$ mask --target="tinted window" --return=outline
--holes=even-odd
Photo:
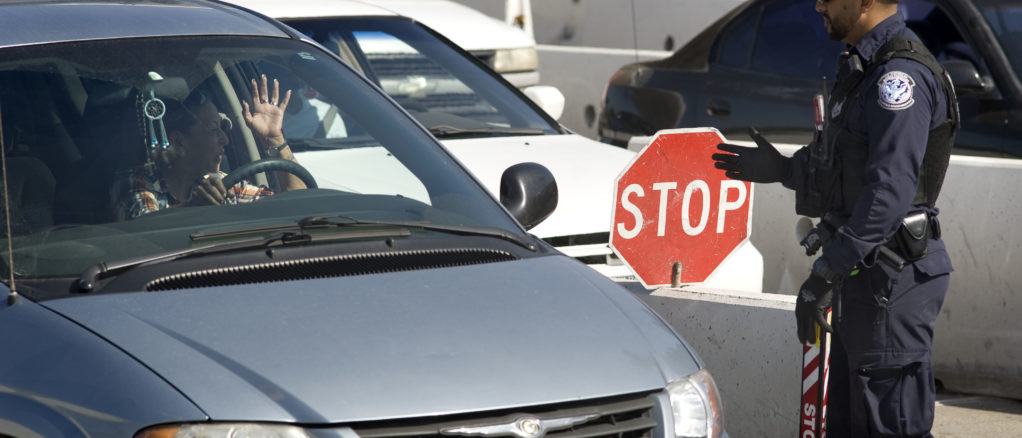
[[[756,20],[759,16],[760,8],[751,8],[746,13],[739,17],[728,26],[722,33],[718,50],[718,62],[723,65],[742,68],[746,67],[748,63],[750,50],[753,44],[753,38],[756,24]]]
[[[913,30],[939,61],[944,61],[954,59],[968,60],[985,72],[983,64],[944,11],[937,7],[931,0],[903,0],[899,5],[899,10],[906,22],[907,27]]]
[[[1009,4],[994,4],[982,8],[982,13],[1001,44],[1007,58],[1012,63],[1012,67],[1017,71],[1022,71],[1022,5],[1015,3]]]
[[[757,31],[757,38],[752,58],[752,69],[760,71],[813,78],[834,75],[836,57],[844,45],[828,38],[821,16],[815,12],[812,2],[791,0],[783,0],[767,4]]]

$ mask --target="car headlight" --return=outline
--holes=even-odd
[[[508,72],[531,71],[538,69],[538,57],[536,49],[531,47],[526,48],[508,49],[502,49],[495,51],[493,70],[502,73]]]
[[[205,424],[185,424],[160,426],[146,429],[136,434],[134,438],[311,438],[302,428],[284,425],[241,423],[207,423]]]
[[[704,369],[687,377],[674,381],[667,385],[667,391],[671,404],[674,421],[674,432],[676,437],[681,438],[699,437],[704,438],[719,438],[723,432],[723,413],[718,391],[712,377],[708,371]]]

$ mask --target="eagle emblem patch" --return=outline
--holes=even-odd
[[[902,110],[910,107],[914,104],[913,93],[914,81],[910,75],[900,71],[893,71],[887,73],[881,77],[878,83],[879,90],[879,97],[878,101],[880,106],[886,109],[893,110]]]

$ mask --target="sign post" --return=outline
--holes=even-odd
[[[704,282],[737,248],[748,240],[751,225],[752,183],[727,178],[722,170],[715,168],[711,155],[717,151],[716,145],[726,141],[717,129],[709,128],[663,130],[658,132],[617,178],[615,185],[615,205],[612,217],[610,246],[647,288],[672,284],[672,272],[675,278],[673,286]]]

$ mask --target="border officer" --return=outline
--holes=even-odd
[[[847,51],[840,56],[837,77],[825,108],[825,123],[814,141],[787,159],[753,129],[754,148],[725,144],[717,146],[726,153],[713,154],[714,164],[732,178],[761,183],[779,182],[796,191],[796,213],[822,218],[811,237],[822,244],[822,255],[814,262],[810,276],[801,287],[795,310],[800,342],[816,341],[815,324],[831,332],[825,316],[834,296],[834,324],[826,426],[829,437],[931,436],[935,399],[935,387],[930,358],[934,325],[948,288],[951,263],[941,239],[935,203],[942,184],[959,120],[957,102],[948,76],[898,13],[896,0],[816,0],[816,11],[821,14],[830,38],[847,43]],[[807,255],[817,251],[807,240]]]

